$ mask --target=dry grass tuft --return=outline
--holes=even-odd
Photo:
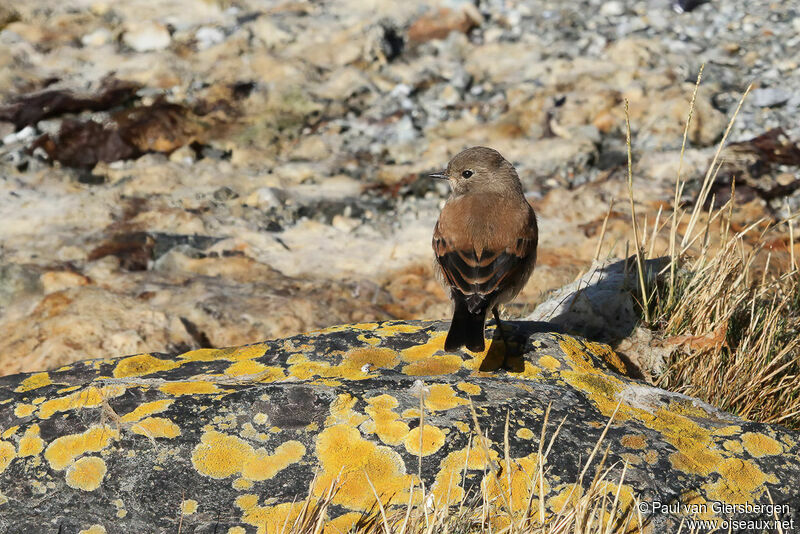
[[[794,216],[788,210],[785,219],[772,221],[762,218],[737,231],[732,223],[735,213],[735,183],[729,201],[718,209],[707,213],[703,209],[719,169],[718,159],[739,110],[749,91],[749,86],[738,105],[706,174],[692,210],[685,210],[678,201],[686,183],[678,170],[670,231],[669,264],[656,285],[642,290],[640,298],[647,326],[657,331],[674,349],[667,368],[654,382],[661,387],[700,398],[722,409],[756,421],[781,424],[800,429],[800,336],[800,296],[797,265],[794,255]],[[785,243],[790,256],[777,262],[770,249],[777,243]],[[687,132],[692,117],[694,100],[702,75],[700,70],[686,125]],[[639,231],[634,221],[634,241],[638,242]],[[653,235],[661,230],[656,219]]]

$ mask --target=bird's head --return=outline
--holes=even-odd
[[[434,178],[445,179],[449,181],[454,195],[458,196],[467,193],[479,193],[500,192],[511,190],[522,193],[522,188],[517,174],[513,166],[500,153],[493,149],[479,146],[466,149],[453,157],[444,171],[429,175]]]

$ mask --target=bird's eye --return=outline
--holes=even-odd
[[[473,175],[473,171],[469,170],[464,170],[461,174],[463,178],[467,179],[471,177]]]

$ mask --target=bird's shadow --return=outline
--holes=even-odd
[[[514,321],[502,320],[503,335],[495,322],[492,340],[486,355],[479,367],[480,371],[491,372],[502,368],[510,372],[518,373],[524,371],[524,357],[529,339],[535,333],[562,332],[561,328],[548,322],[536,321]]]
[[[631,295],[637,288],[635,255],[627,259],[611,262],[598,266],[571,287],[566,285],[567,292],[555,295],[542,305],[551,311],[543,316],[547,321],[521,320],[517,321],[501,320],[504,327],[502,336],[495,321],[489,322],[495,326],[490,347],[479,369],[483,371],[495,371],[502,368],[512,372],[524,372],[524,357],[529,338],[534,334],[552,332],[579,336],[595,342],[605,343],[615,348],[634,331],[641,318],[634,306]],[[642,371],[627,354],[616,351],[626,367],[626,375],[635,378],[643,378]],[[666,257],[647,260],[645,269],[649,279],[666,266]],[[557,305],[547,306],[551,301]]]

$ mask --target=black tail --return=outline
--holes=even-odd
[[[485,347],[484,336],[484,327],[486,312],[486,306],[480,306],[475,313],[470,312],[469,308],[463,297],[455,297],[455,309],[450,328],[446,339],[444,347],[446,351],[451,352],[456,350],[463,346],[473,352],[479,352],[483,351]]]

